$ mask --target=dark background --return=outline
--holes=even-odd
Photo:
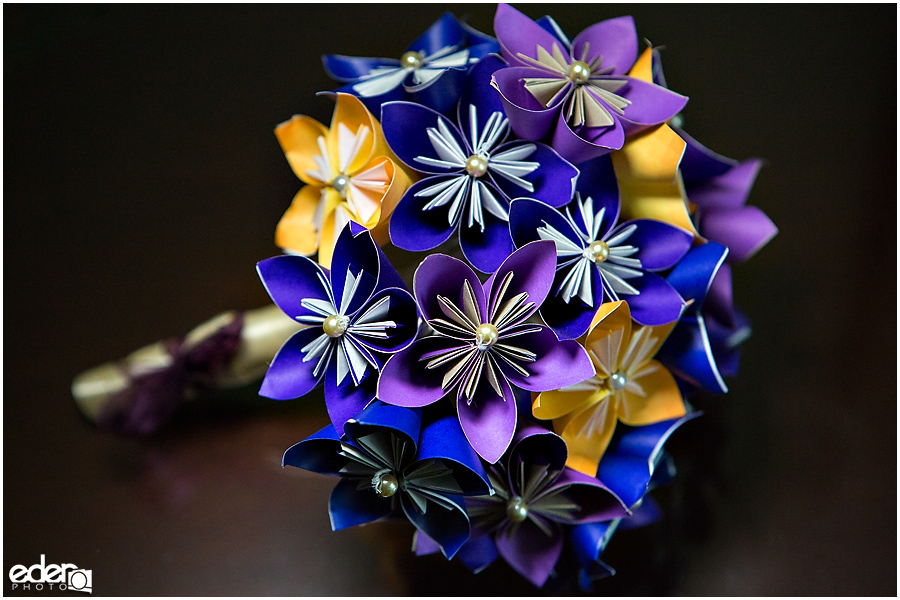
[[[69,393],[75,374],[163,337],[181,334],[222,310],[252,308],[268,302],[253,265],[276,252],[273,227],[299,187],[271,130],[297,112],[329,122],[332,103],[313,94],[335,87],[321,69],[320,53],[394,57],[441,14],[441,6],[4,6],[4,591],[13,564],[70,562],[91,570],[96,595],[529,594],[535,590],[499,562],[477,577],[439,557],[416,559],[408,553],[409,529],[382,524],[331,534],[325,507],[333,480],[279,467],[282,451],[327,423],[320,397],[283,403],[257,398],[253,388],[215,395],[185,408],[169,430],[147,440],[98,433],[79,416]],[[668,85],[692,98],[684,114],[686,130],[711,148],[733,158],[767,158],[750,199],[780,226],[780,234],[752,260],[735,268],[735,299],[756,325],[729,395],[699,401],[707,416],[682,428],[669,444],[681,470],[675,484],[658,492],[667,520],[644,530],[617,533],[604,558],[620,571],[595,589],[606,594],[755,595],[895,595],[897,591],[896,284],[896,6],[556,6],[551,11],[570,36],[601,19],[632,13],[641,36],[663,46]],[[492,30],[493,5],[453,6],[480,30]],[[534,19],[547,12],[540,4],[519,7]],[[573,591],[550,584],[548,592]]]

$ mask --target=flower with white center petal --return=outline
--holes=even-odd
[[[594,376],[577,384],[539,394],[533,402],[533,414],[540,419],[553,420],[554,429],[565,440],[569,450],[568,466],[585,474],[594,474],[614,432],[617,420],[632,426],[646,425],[682,416],[687,412],[675,379],[654,357],[675,324],[659,327],[633,326],[627,303],[620,301],[601,305],[584,342],[595,369]]]
[[[319,264],[330,267],[334,244],[344,225],[352,221],[371,229],[380,243],[387,241],[387,222],[396,203],[410,184],[410,178],[386,145],[379,124],[358,99],[348,94],[338,94],[330,130],[308,117],[296,116],[276,128],[276,135],[295,174],[307,185],[300,190],[276,228],[276,243],[288,253],[310,255],[318,250]]]
[[[378,372],[388,355],[411,344],[418,329],[415,301],[409,292],[399,287],[399,276],[375,244],[370,232],[353,222],[344,229],[335,247],[334,269],[329,273],[308,258],[290,255],[275,257],[258,263],[259,274],[271,297],[283,312],[302,326],[282,347],[273,359],[260,390],[261,395],[278,399],[290,399],[305,395],[324,380],[326,404],[335,427],[340,431],[346,421],[372,399]]]

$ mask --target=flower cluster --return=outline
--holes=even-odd
[[[275,130],[302,188],[277,228],[277,242],[288,253],[258,263],[259,276],[273,300],[300,327],[275,356],[259,393],[282,401],[303,396],[322,383],[331,424],[285,452],[284,464],[341,478],[328,506],[334,530],[396,516],[414,525],[416,554],[441,552],[478,572],[500,557],[538,587],[552,575],[566,545],[571,546],[582,586],[613,571],[599,559],[613,532],[650,521],[659,513],[646,493],[674,473],[662,448],[670,433],[697,414],[686,401],[696,391],[726,392],[724,377],[736,374],[739,345],[749,336],[748,320],[732,306],[731,265],[748,259],[778,232],[761,210],[745,204],[761,161],[733,162],[706,149],[677,126],[687,98],[667,89],[658,51],[649,47],[640,55],[634,21],[626,16],[591,25],[571,40],[549,16],[534,22],[511,6],[499,5],[495,20],[496,40],[445,14],[395,59],[325,56],[327,72],[342,83],[330,129],[299,115]],[[434,251],[420,263],[411,281],[404,281],[379,247],[389,243],[405,251]]]

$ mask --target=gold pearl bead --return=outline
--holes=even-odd
[[[591,73],[588,64],[583,61],[577,60],[571,63],[568,69],[567,75],[570,80],[579,85],[585,83],[589,80]]]
[[[466,172],[473,177],[477,178],[485,175],[488,169],[488,161],[483,157],[477,154],[469,157],[466,162]]]
[[[347,189],[350,183],[350,179],[344,174],[340,174],[331,182],[331,187],[343,197],[345,197],[347,193]]]
[[[421,67],[422,63],[422,55],[416,52],[410,51],[405,53],[401,57],[401,64],[403,68],[417,69]]]
[[[332,315],[324,320],[323,327],[325,334],[332,338],[337,338],[342,336],[345,332],[349,324],[349,320],[346,316],[338,315]]]
[[[604,261],[609,257],[610,251],[608,244],[599,240],[591,243],[584,251],[584,256],[596,264]]]
[[[478,326],[475,336],[476,347],[481,350],[487,349],[497,342],[499,335],[498,329],[492,324],[488,323],[485,323]]]
[[[510,521],[517,523],[523,522],[528,517],[528,507],[524,500],[520,496],[515,496],[509,500],[506,509],[506,514]]]
[[[397,478],[391,472],[386,472],[375,476],[372,483],[375,491],[378,495],[385,498],[393,496],[399,489],[399,483]]]

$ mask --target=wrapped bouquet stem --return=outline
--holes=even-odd
[[[253,310],[224,312],[196,327],[184,337],[162,340],[139,349],[120,360],[106,363],[81,373],[73,381],[72,394],[83,415],[100,428],[123,433],[145,434],[153,432],[165,422],[183,401],[199,390],[219,389],[245,385],[262,377],[279,348],[300,326],[274,306],[270,305]]]

